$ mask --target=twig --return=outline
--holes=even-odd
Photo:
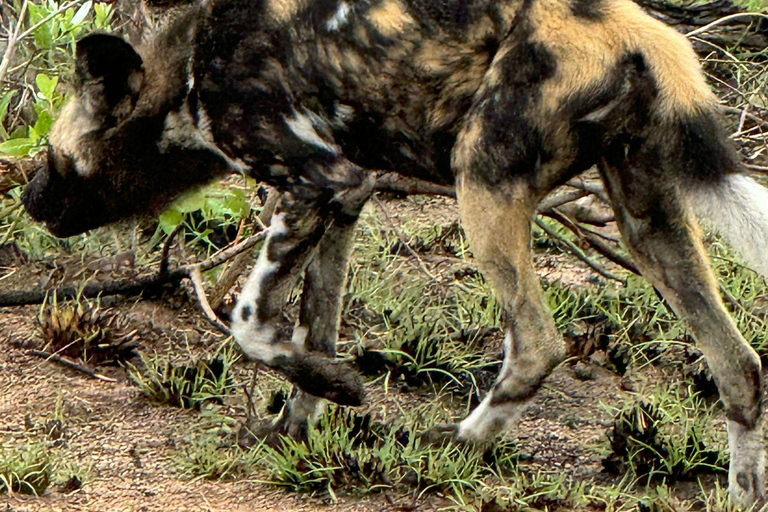
[[[607,271],[602,268],[590,258],[579,248],[569,240],[550,229],[541,219],[537,218],[533,221],[552,238],[564,245],[572,254],[585,263],[596,272],[604,277],[618,282],[624,285],[628,284],[626,280]]]
[[[611,205],[611,203],[602,184],[595,182],[588,182],[578,178],[571,179],[566,184],[572,187],[583,190],[597,197],[607,205]]]
[[[107,382],[117,382],[117,380],[97,373],[95,370],[84,365],[79,364],[64,358],[56,354],[53,354],[45,351],[33,349],[28,349],[25,353],[46,359],[58,363],[82,373],[90,377]]]
[[[35,31],[49,21],[58,15],[70,8],[78,4],[82,3],[87,0],[74,0],[70,2],[61,6],[55,11],[51,13],[47,16],[34,25],[29,28],[19,35],[19,39],[23,39]]]
[[[9,35],[6,50],[0,63],[0,83],[4,82],[5,75],[12,59],[15,50],[16,42],[20,39],[19,32],[25,18],[28,5],[28,0],[24,0],[16,25],[13,30]]]
[[[158,277],[162,277],[167,273],[168,269],[168,261],[170,249],[175,238],[184,228],[183,224],[179,224],[172,232],[164,243],[163,248],[161,254],[161,258],[158,273]]]
[[[374,188],[376,191],[410,195],[442,195],[452,197],[456,196],[454,185],[440,185],[422,180],[404,177],[396,173],[384,172],[379,171]]]
[[[724,17],[714,21],[704,26],[687,33],[685,37],[691,38],[708,31],[715,27],[739,18],[750,17],[760,17],[768,20],[768,15],[760,13],[736,13]]]
[[[576,189],[549,196],[542,200],[536,209],[540,212],[545,212],[582,198],[590,194],[586,190],[580,189]]]
[[[640,271],[630,259],[626,258],[613,249],[609,244],[594,234],[589,230],[584,228],[558,212],[554,211],[546,215],[555,220],[568,229],[581,239],[587,242],[593,249],[604,257],[636,275],[640,275]]]
[[[189,277],[192,283],[201,308],[209,322],[223,333],[228,336],[232,333],[217,316],[211,307],[207,299],[203,283],[202,273],[199,267],[190,268]]]
[[[398,228],[386,209],[375,195],[371,198],[377,207],[384,215],[395,233],[405,248],[416,260],[419,267],[429,278],[435,282],[440,282],[438,278],[429,272],[420,256],[411,248],[403,233]]]

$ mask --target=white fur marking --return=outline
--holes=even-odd
[[[333,121],[335,126],[344,127],[350,121],[354,118],[354,108],[351,106],[337,103],[335,107],[335,112]]]
[[[294,118],[284,118],[289,129],[301,140],[316,147],[323,149],[333,154],[338,154],[340,150],[335,146],[322,139],[315,129],[312,119],[308,116],[294,111]]]
[[[341,2],[336,12],[333,17],[329,19],[326,26],[329,31],[338,31],[348,20],[349,16],[351,12],[351,8],[347,2]]]
[[[499,372],[497,380],[501,380],[506,375],[511,364],[512,356],[512,333],[508,330],[505,335],[503,343],[503,361],[502,366]]]
[[[472,413],[459,424],[458,433],[458,438],[463,440],[472,441],[484,441],[489,440],[508,429],[511,424],[519,419],[522,408],[519,404],[511,403],[491,404],[492,390],[486,396],[480,404],[472,412]]]
[[[233,311],[232,332],[235,339],[242,349],[250,357],[268,363],[280,355],[287,355],[290,351],[285,347],[274,344],[276,331],[274,326],[258,322],[256,307],[259,300],[266,291],[262,289],[264,280],[279,269],[281,263],[269,261],[267,248],[269,243],[267,238],[267,242],[261,250],[256,264],[243,288],[241,296]],[[278,213],[273,218],[270,229],[272,234],[283,234],[288,232],[284,213]],[[243,311],[244,307],[249,307],[252,313],[243,321]]]
[[[305,343],[307,339],[309,332],[308,327],[301,325],[295,327],[292,336],[292,342],[298,349],[303,350],[305,347]]]
[[[288,419],[290,423],[298,424],[306,421],[308,425],[315,425],[325,410],[325,402],[321,399],[303,392],[299,392],[298,396],[290,400],[289,416]]]
[[[238,159],[232,159],[227,155],[216,145],[210,127],[210,120],[203,106],[198,106],[198,115],[200,119],[200,125],[196,124],[185,100],[180,110],[169,112],[164,121],[164,129],[161,139],[158,143],[159,148],[163,153],[173,146],[179,146],[190,149],[201,149],[213,152],[225,161],[234,170],[241,172],[247,171],[248,166]]]
[[[764,433],[764,427],[760,421],[755,429],[748,430],[743,426],[734,421],[728,420],[727,425],[729,448],[731,461],[729,467],[729,488],[730,494],[737,504],[748,509],[754,504],[755,500],[762,497],[748,492],[742,489],[738,481],[739,472],[750,476],[753,472],[757,477],[757,487],[764,487],[766,480],[766,455]],[[765,492],[765,488],[751,489],[758,493]]]

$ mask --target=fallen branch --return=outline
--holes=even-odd
[[[609,272],[596,263],[571,241],[550,229],[545,223],[538,218],[537,217],[534,221],[548,236],[561,244],[576,257],[585,263],[596,272],[602,276],[609,279],[614,280],[624,285],[628,284],[626,280]]]
[[[581,189],[574,189],[559,193],[556,193],[545,198],[540,202],[537,208],[537,211],[544,212],[563,206],[563,205],[580,199],[590,194],[586,191]]]
[[[176,237],[184,228],[184,224],[179,224],[171,233],[166,240],[162,248],[160,264],[159,263],[158,277],[162,277],[167,273],[168,269],[168,261],[171,247],[173,242]]]
[[[404,247],[416,261],[418,266],[425,275],[435,282],[441,282],[438,278],[429,272],[423,261],[416,251],[410,246],[405,236],[397,226],[382,203],[378,199],[375,195],[372,199],[376,206],[383,214],[389,223],[392,229]]]
[[[577,224],[556,210],[547,214],[547,216],[555,220],[575,234],[578,238],[585,241],[598,253],[610,261],[635,274],[640,275],[639,270],[631,259],[625,257],[611,247],[610,244]]]
[[[40,350],[34,349],[28,349],[25,354],[43,358],[46,360],[55,362],[84,374],[92,378],[108,382],[116,382],[118,380],[99,374],[93,369],[84,365],[79,364],[55,354]]]
[[[455,188],[453,185],[441,185],[419,179],[409,178],[403,176],[396,173],[384,172],[378,172],[374,189],[379,192],[384,192],[408,195],[442,195],[450,197],[456,197]]]
[[[80,297],[87,298],[115,295],[131,296],[138,295],[146,291],[154,291],[167,284],[178,282],[185,278],[191,278],[192,273],[196,268],[201,272],[207,271],[220,265],[229,259],[253,247],[267,234],[268,229],[250,237],[242,242],[220,252],[201,262],[182,266],[168,271],[162,275],[160,273],[140,276],[135,278],[103,283],[88,283],[81,287],[73,285],[60,288],[40,291],[13,291],[0,294],[0,307],[18,306],[43,303],[48,296],[55,293],[58,300],[69,300]]]

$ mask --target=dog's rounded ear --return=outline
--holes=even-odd
[[[79,86],[86,86],[90,83],[99,82],[107,106],[114,106],[127,96],[132,97],[136,95],[140,89],[143,76],[142,59],[129,43],[119,37],[107,34],[94,34],[84,38],[77,43],[76,54],[76,78]]]

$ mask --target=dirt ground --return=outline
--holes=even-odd
[[[327,497],[293,493],[264,482],[267,475],[259,474],[237,481],[210,481],[182,476],[173,460],[180,439],[186,435],[200,413],[150,403],[129,380],[125,370],[115,367],[98,368],[99,372],[113,381],[95,379],[27,353],[22,342],[34,338],[38,305],[0,309],[0,442],[4,445],[23,439],[30,431],[58,414],[66,418],[60,442],[65,444],[67,454],[79,464],[89,468],[90,477],[82,488],[69,491],[60,484],[51,486],[42,496],[0,495],[1,511],[297,511],[354,511],[437,510],[447,504],[437,496],[419,500],[393,492],[361,497],[340,495],[337,502]],[[611,480],[601,472],[600,449],[613,418],[603,405],[619,405],[622,389],[632,384],[597,364],[590,365],[591,381],[578,378],[572,364],[563,364],[556,370],[536,396],[515,434],[527,459],[523,464],[532,471],[538,469],[570,475],[575,479]],[[224,340],[202,320],[194,302],[176,298],[165,300],[125,300],[113,306],[140,332],[144,352],[185,349],[194,355],[208,352]],[[4,290],[20,288],[29,289],[50,274],[50,262],[39,261],[6,266],[0,286]],[[546,254],[536,259],[540,274],[580,283],[590,272],[572,263],[564,273],[560,257]],[[421,205],[417,215],[428,215],[449,223],[456,216],[451,202],[441,202],[435,212]],[[385,398],[379,385],[371,395],[405,405],[419,397],[390,390]],[[57,265],[68,275],[76,275],[91,262],[59,258]],[[389,204],[395,219],[412,215],[406,202]],[[248,363],[240,363],[239,374],[244,382],[249,378]],[[648,368],[643,378],[653,379],[653,368]],[[376,399],[367,407],[376,409]]]

